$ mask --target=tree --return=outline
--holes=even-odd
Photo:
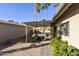
[[[40,20],[41,18],[40,17],[41,5],[40,3],[36,3],[35,5],[35,9],[36,17],[36,22],[37,20],[37,15],[39,15]]]
[[[42,9],[46,9],[46,21],[48,16],[47,10],[48,8],[51,4],[49,3],[36,3],[35,6],[35,10],[36,14],[39,14],[39,18],[42,18],[40,16],[40,12]]]
[[[46,10],[45,15],[46,13],[46,20],[48,20],[48,11],[47,13],[48,7],[52,4],[48,3],[43,3],[42,5],[41,3],[42,9],[45,9]]]
[[[48,11],[47,13],[48,9],[48,7],[52,4],[48,3],[43,3],[41,4],[42,8],[41,7],[42,10],[45,9],[46,19],[44,19],[45,21],[44,22],[47,20],[48,20]],[[45,33],[45,29],[47,29],[47,26],[46,28],[44,23],[44,30],[43,33]]]
[[[48,12],[47,11],[49,6],[53,4],[50,3],[36,3],[35,5],[35,9],[36,13],[40,13],[41,10],[45,9],[46,10],[45,15],[46,13],[46,20],[48,20]],[[57,7],[61,4],[59,3],[53,3],[54,8],[55,7]]]
[[[37,13],[39,14],[39,18],[41,18],[40,15],[40,11],[44,9],[47,11],[45,11],[46,17],[45,21],[46,20],[48,20],[48,11],[47,13],[48,9],[48,8],[51,4],[52,3],[36,3],[35,6],[36,15]],[[54,7],[56,7],[60,4],[57,3],[52,4],[54,5]],[[37,19],[37,15],[36,16],[36,21]],[[45,30],[45,27],[44,28]]]
[[[10,22],[16,22],[13,20],[7,20]]]
[[[61,4],[59,3],[53,3],[54,8],[55,7],[57,7]]]
[[[35,5],[35,9],[36,19],[37,22],[37,16],[39,16],[40,21],[41,19],[40,13],[41,9],[41,4],[40,3],[36,3]],[[41,27],[40,28],[41,30]]]
[[[7,20],[10,22],[18,24],[20,23],[13,20]]]

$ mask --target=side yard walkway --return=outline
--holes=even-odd
[[[29,44],[19,42],[9,47],[5,48],[1,50],[0,51],[0,55],[7,56],[49,56],[50,54],[50,44],[49,46],[50,41],[43,41],[40,43],[36,43],[36,46],[38,47],[33,48],[29,46],[33,43],[27,43]]]
[[[40,51],[41,54],[39,55],[44,56],[50,56],[51,52],[50,49],[50,45],[45,45],[47,46],[43,46],[41,49],[41,53]]]

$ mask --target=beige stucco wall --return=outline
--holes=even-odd
[[[69,44],[74,46],[78,48],[79,48],[79,4],[75,4],[71,6],[59,19],[62,20],[57,23],[58,28],[56,29],[59,29],[60,24],[64,23],[68,21],[69,21],[69,37],[67,36],[62,35],[62,37],[61,35],[62,40],[67,40]]]
[[[79,48],[79,26],[78,28],[79,24],[79,14],[77,14],[71,18],[70,19],[70,41],[69,42],[78,48]]]
[[[17,40],[16,38],[24,37],[26,35],[25,30],[26,30],[25,27],[26,26],[14,25],[2,23],[0,23],[0,42],[8,41],[9,39],[9,41],[14,39]]]

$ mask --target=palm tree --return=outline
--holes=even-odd
[[[46,10],[45,15],[46,13],[46,19],[44,20],[48,20],[48,11],[47,13],[48,9],[48,7],[52,4],[48,3],[37,3],[35,4],[35,8],[36,14],[40,14],[39,15],[39,17],[41,21],[40,12],[41,10],[45,9]],[[58,3],[56,3],[52,5],[54,5],[54,7],[56,7],[58,6]],[[36,22],[37,20],[37,15],[36,16]],[[45,28],[44,29],[45,31]]]
[[[52,4],[48,3],[43,3],[42,5],[41,3],[42,9],[42,10],[45,9],[46,19],[43,21],[48,20],[48,11],[47,13],[48,9],[48,7]],[[47,29],[47,26],[46,28],[44,23],[44,32],[42,33],[45,33],[45,29]]]
[[[35,5],[35,9],[36,13],[40,13],[41,10],[44,9],[46,10],[45,15],[46,13],[46,20],[48,20],[48,11],[47,13],[48,7],[52,4],[50,3],[36,3]],[[60,4],[58,3],[53,3],[53,6],[56,7]],[[40,18],[40,17],[39,16],[39,18]]]
[[[34,4],[35,6],[35,10],[36,18],[36,23],[39,15],[39,17],[40,21],[41,19],[40,14],[41,8],[41,4],[39,3]],[[41,27],[40,28],[41,30]]]
[[[58,8],[60,4],[61,3],[53,3],[53,6]]]
[[[40,21],[41,20],[40,13],[41,10],[45,8],[46,8],[46,13],[48,8],[48,5],[51,5],[49,4],[42,3],[44,4],[40,3],[36,3],[35,5],[36,17],[36,22],[37,20],[37,13],[39,16]],[[46,14],[46,19],[47,17],[47,13]]]
[[[45,15],[46,13],[46,20],[48,20],[48,11],[47,13],[48,7],[52,4],[48,3],[43,3],[42,5],[41,3],[42,9],[45,9],[46,10]]]
[[[38,14],[40,19],[40,17],[41,5],[40,3],[36,3],[35,5],[35,9],[36,17],[36,22],[37,20],[37,16]]]

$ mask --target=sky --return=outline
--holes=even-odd
[[[9,20],[13,20],[17,22],[27,22],[36,21],[35,18],[34,4],[32,3],[0,3],[0,20],[7,20],[5,21]],[[55,15],[57,8],[52,6],[54,5],[52,4],[48,9],[48,20],[51,20],[54,15]],[[41,15],[41,19],[45,19],[46,17],[46,15],[45,10],[41,10],[40,15]],[[40,21],[39,17],[37,21]]]

